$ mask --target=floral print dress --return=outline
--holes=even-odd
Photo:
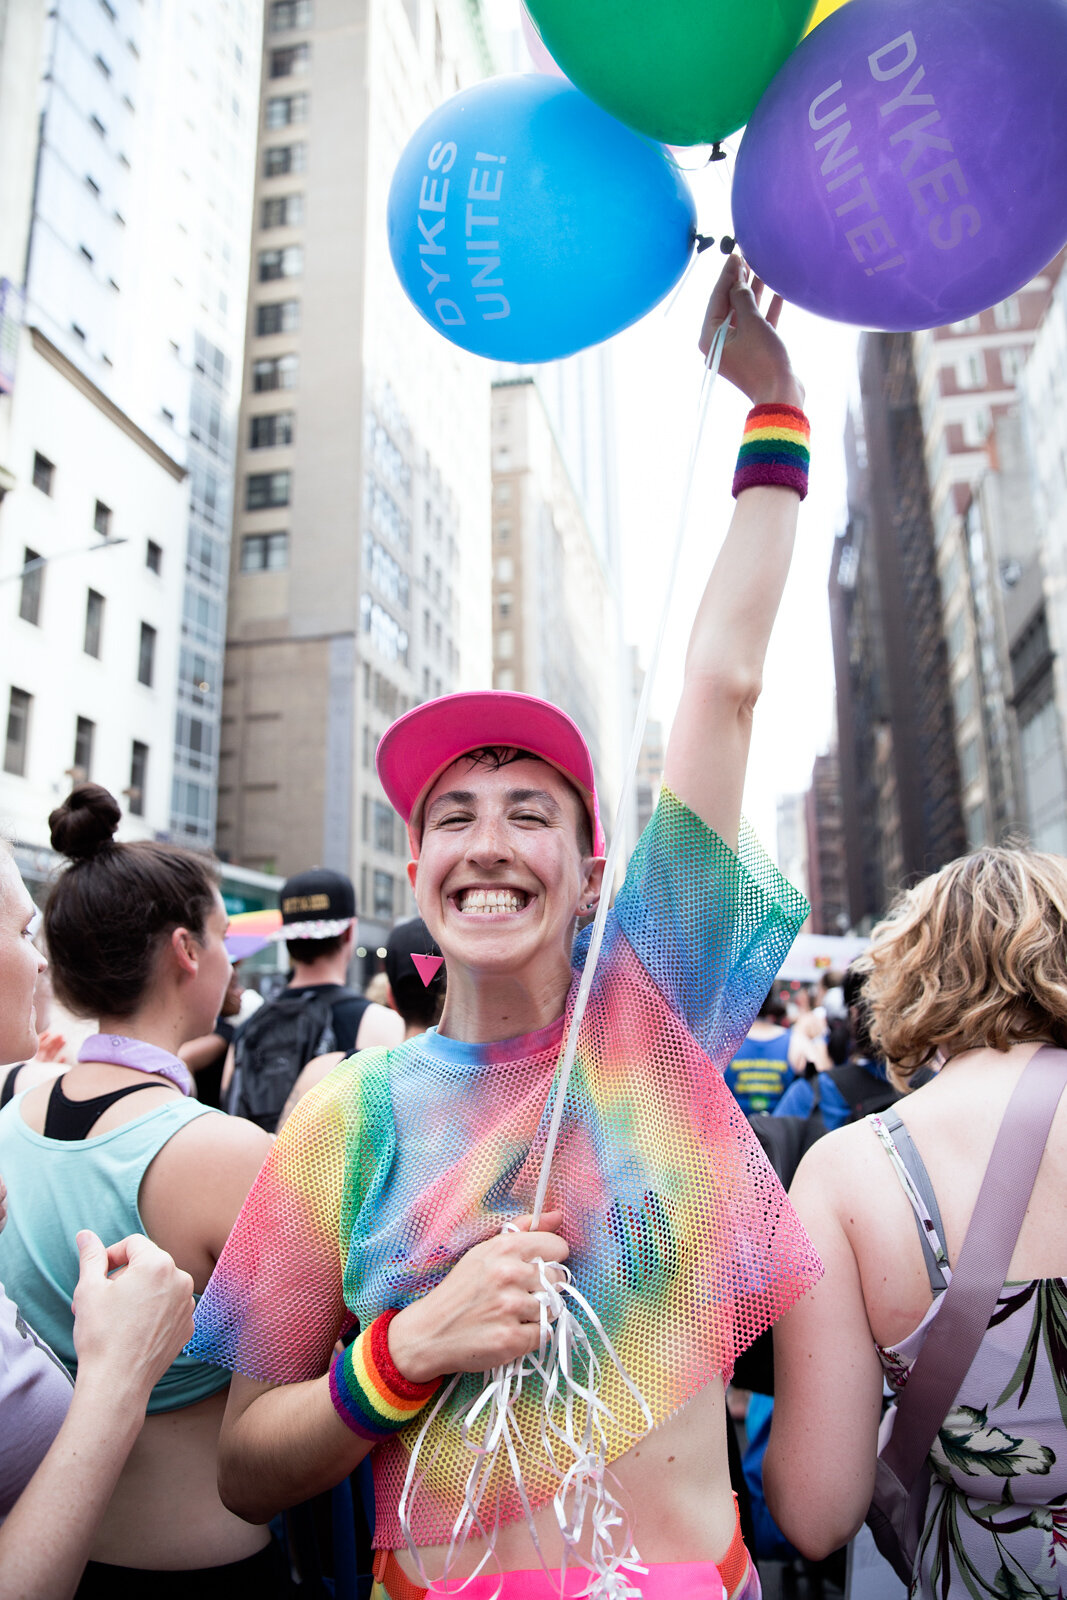
[[[930,1454],[931,1482],[925,1527],[909,1592],[910,1600],[959,1600],[966,1595],[981,1600],[1067,1600],[1067,1282],[1062,1278],[1005,1283],[983,1341]],[[867,1118],[889,1156],[914,1210],[935,1297],[920,1325],[892,1349],[877,1348],[889,1383],[896,1393],[903,1388],[952,1275],[943,1244],[944,1232],[928,1176],[898,1116],[893,1112]]]

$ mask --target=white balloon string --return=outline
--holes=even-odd
[[[673,593],[687,528],[691,496],[712,390],[717,377],[730,322],[728,315],[712,335],[697,404],[697,421],[687,468],[663,606],[635,720],[602,880],[602,890],[592,928],[589,947],[560,1064],[555,1100],[533,1206],[531,1227],[537,1229],[543,1211],[552,1162],[559,1133],[567,1091],[576,1054],[579,1033],[600,954],[615,874],[624,846],[626,820],[633,797],[649,713],[649,707],[672,605]]]

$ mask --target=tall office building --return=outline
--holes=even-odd
[[[807,847],[807,878],[811,931],[818,934],[840,936],[849,930],[851,919],[847,891],[847,876],[838,753],[836,746],[815,758],[810,786],[804,800]]]
[[[911,335],[865,334],[860,347],[860,410],[852,416],[846,441],[849,470],[849,521],[835,545],[829,588],[836,681],[848,911],[852,927],[864,929],[883,912],[899,886],[959,855],[965,844],[951,694],[937,574],[936,551]]]
[[[620,787],[618,664],[620,657],[618,605],[610,574],[589,526],[583,500],[572,482],[538,381],[522,376],[493,383],[493,687],[524,692],[547,699],[565,710],[582,728],[592,753],[605,825],[610,827]]]
[[[41,848],[47,842],[47,815],[78,776],[101,781],[124,801],[128,835],[170,834],[211,843],[237,360],[243,337],[261,14],[257,0],[198,7],[181,0],[56,0],[45,21],[33,89],[39,117],[24,282],[25,308],[13,374],[5,466],[12,477],[0,511],[0,691],[7,721],[0,808],[18,841]],[[7,83],[12,30],[4,25],[0,82]],[[34,6],[4,8],[25,20]]]
[[[373,770],[374,746],[391,719],[423,698],[491,681],[489,367],[432,331],[405,300],[388,257],[385,213],[390,176],[409,135],[435,104],[491,68],[477,0],[273,0],[266,7],[258,161],[228,629],[218,836],[220,847],[241,863],[284,873],[319,862],[356,876],[365,946],[379,945],[394,918],[411,908],[405,835],[380,789]]]
[[[1062,265],[1062,255],[1018,293],[977,316],[913,337],[947,651],[966,837],[971,848],[1016,833],[1025,823],[1023,799],[1017,790],[1010,661],[1001,602],[1001,586],[989,518],[982,515],[980,485],[996,465],[996,429],[1017,406],[1017,387]]]

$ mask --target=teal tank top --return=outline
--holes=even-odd
[[[78,1142],[45,1138],[24,1123],[18,1095],[0,1113],[0,1170],[8,1189],[8,1219],[0,1235],[0,1278],[26,1321],[74,1374],[76,1370],[71,1302],[80,1269],[75,1237],[80,1228],[92,1229],[107,1246],[130,1234],[146,1232],[138,1207],[140,1184],[153,1158],[175,1133],[199,1116],[223,1114],[188,1098],[174,1099],[109,1131]],[[149,1415],[185,1408],[226,1387],[231,1374],[181,1353],[154,1388],[146,1408]]]

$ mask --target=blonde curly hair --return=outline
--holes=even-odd
[[[953,862],[901,895],[886,919],[874,929],[870,949],[856,965],[865,975],[864,998],[870,1008],[870,1034],[889,1066],[889,1077],[899,1088],[907,1088],[914,1074],[941,1054],[947,1057],[982,1047],[1003,1051],[1020,1042],[1046,1040],[1067,1049],[1067,858],[1011,846],[986,848]]]

